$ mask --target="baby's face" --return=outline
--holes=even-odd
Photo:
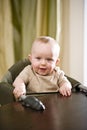
[[[58,56],[56,52],[56,50],[54,46],[50,46],[50,44],[46,44],[42,43],[43,44],[35,45],[30,56],[30,60],[34,71],[39,74],[44,76],[45,75],[50,75],[53,71],[55,67],[58,60]]]

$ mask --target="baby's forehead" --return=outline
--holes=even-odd
[[[56,54],[58,58],[59,54],[59,52],[60,50],[58,46],[56,45],[58,44],[52,43],[46,43],[42,42],[38,41],[40,42],[35,42],[33,46],[32,47],[32,53],[34,53],[38,51],[39,54],[39,52],[44,53],[48,54],[49,52],[53,54]],[[45,52],[43,52],[43,51],[44,51]]]
[[[37,47],[41,45],[46,46],[55,47],[56,46],[57,47],[58,46],[56,42],[54,41],[49,41],[43,40],[41,41],[40,39],[39,41],[35,41],[32,46],[32,48]]]

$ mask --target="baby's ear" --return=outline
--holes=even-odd
[[[32,57],[30,53],[28,56],[30,63],[32,59],[31,57]]]
[[[60,61],[59,57],[56,61],[56,65],[58,66]]]

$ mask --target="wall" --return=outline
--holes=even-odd
[[[83,83],[84,83],[84,0],[63,0],[63,30],[62,29],[63,33],[63,38],[62,42],[64,43],[64,50],[65,50],[64,52],[62,48],[63,57],[64,55],[63,59],[63,62],[62,67],[65,72],[70,76],[78,80]]]
[[[87,0],[85,0],[84,3],[84,83],[87,87]]]
[[[83,62],[84,64],[83,60],[84,54],[83,56],[84,46],[84,38],[83,40],[84,32],[84,19],[83,4],[83,0],[69,0],[71,1],[70,4],[70,26],[69,24],[70,28],[70,42],[69,40],[70,44],[70,75],[71,75],[83,83],[83,72],[84,74],[83,70],[84,72],[83,67],[84,65]]]

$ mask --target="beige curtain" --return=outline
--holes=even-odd
[[[61,23],[60,25],[61,15],[61,0],[0,0],[0,78],[1,78],[9,67],[16,62],[21,59],[26,57],[30,52],[31,46],[33,41],[37,36],[44,35],[48,35],[53,37],[59,41],[60,37],[61,27],[60,29]]]
[[[8,0],[0,0],[0,77],[4,74],[8,67],[10,67],[14,62],[14,57],[13,42],[13,34],[12,29],[13,31],[12,26],[11,11],[10,5],[10,1]]]

